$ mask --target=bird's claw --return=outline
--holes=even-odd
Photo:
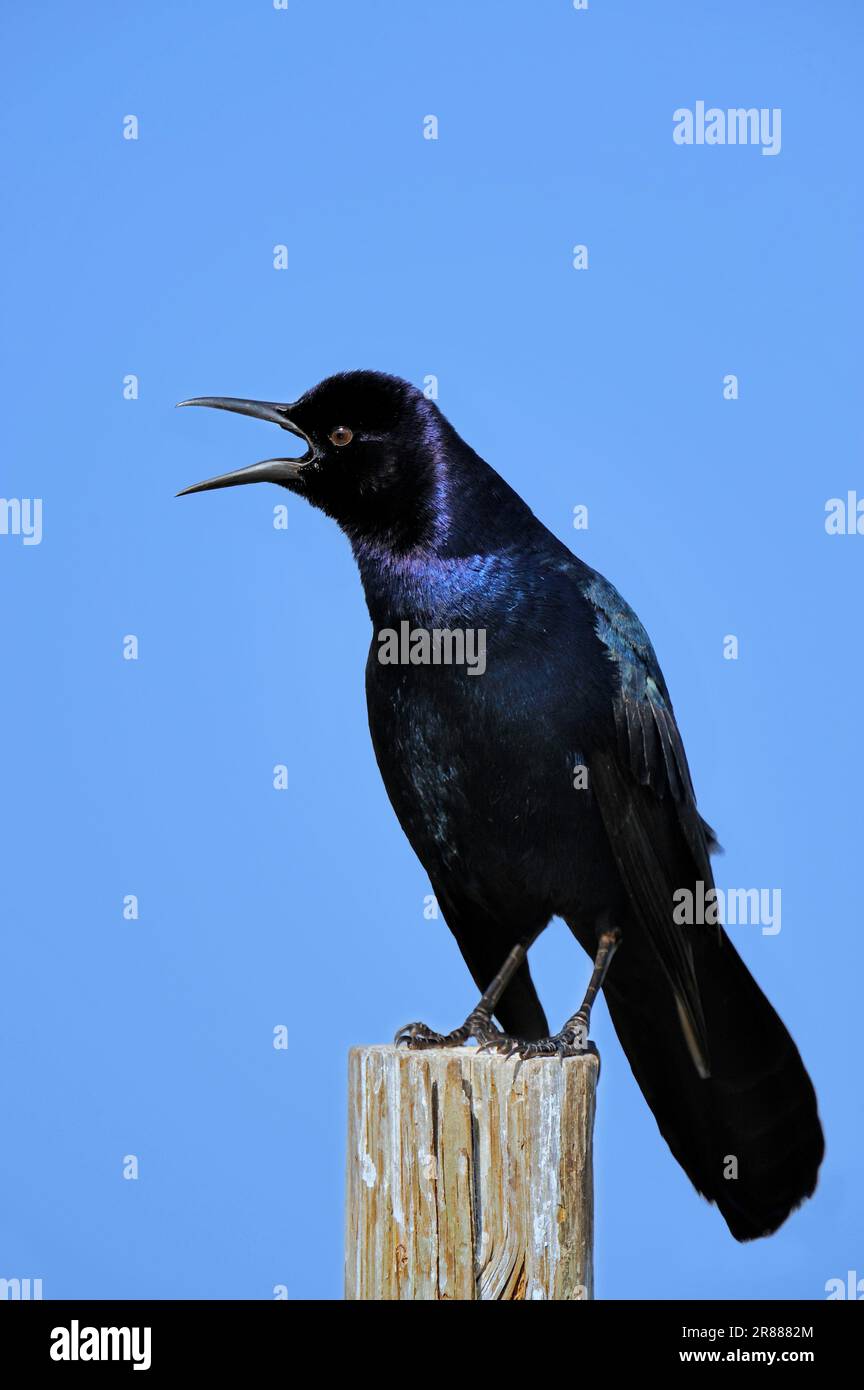
[[[502,1036],[491,1020],[488,1014],[481,1010],[475,1010],[466,1020],[462,1026],[445,1035],[432,1030],[423,1022],[416,1022],[406,1025],[396,1033],[394,1040],[396,1046],[404,1045],[413,1050],[441,1047],[456,1047],[464,1045],[472,1036],[480,1044],[491,1045]]]
[[[396,1046],[404,1045],[412,1049],[419,1049],[447,1045],[445,1036],[432,1030],[422,1022],[413,1022],[399,1029],[393,1039]]]
[[[529,1040],[516,1038],[501,1034],[484,1045],[480,1050],[502,1052],[506,1060],[516,1055],[522,1060],[552,1056],[562,1059],[596,1053],[596,1047],[588,1039],[586,1026],[580,1022],[574,1025],[567,1026],[558,1033],[539,1040]]]

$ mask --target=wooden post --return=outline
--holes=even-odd
[[[413,1052],[391,1046],[353,1047],[349,1057],[349,1115],[346,1223],[346,1298],[350,1300],[408,1300],[583,1299],[593,1297],[593,1195],[592,1140],[598,1060],[593,1054],[571,1059],[509,1059],[467,1047]]]

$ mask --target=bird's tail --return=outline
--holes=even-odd
[[[636,1079],[671,1150],[699,1192],[717,1205],[736,1240],[744,1241],[772,1233],[814,1189],[824,1146],[813,1086],[791,1036],[724,933],[694,932],[692,945],[708,1040],[710,1076],[700,1078],[684,1037],[674,996],[658,960],[639,932],[627,934],[611,966],[604,989],[613,1023]]]

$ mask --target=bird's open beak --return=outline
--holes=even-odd
[[[304,440],[308,446],[305,455],[291,459],[269,459],[239,470],[224,474],[182,490],[177,496],[243,484],[267,481],[284,484],[295,481],[302,475],[303,469],[314,457],[312,445],[307,435],[292,422],[289,415],[291,407],[283,404],[237,398],[205,397],[179,402],[180,406],[205,406],[243,414],[274,423]]]

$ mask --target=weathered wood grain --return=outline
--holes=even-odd
[[[352,1300],[584,1299],[593,1297],[593,1195],[592,1140],[598,1060],[592,1055],[562,1061],[546,1058],[523,1062],[466,1048],[414,1052],[389,1046],[367,1046],[350,1051],[346,1226],[346,1298]]]

